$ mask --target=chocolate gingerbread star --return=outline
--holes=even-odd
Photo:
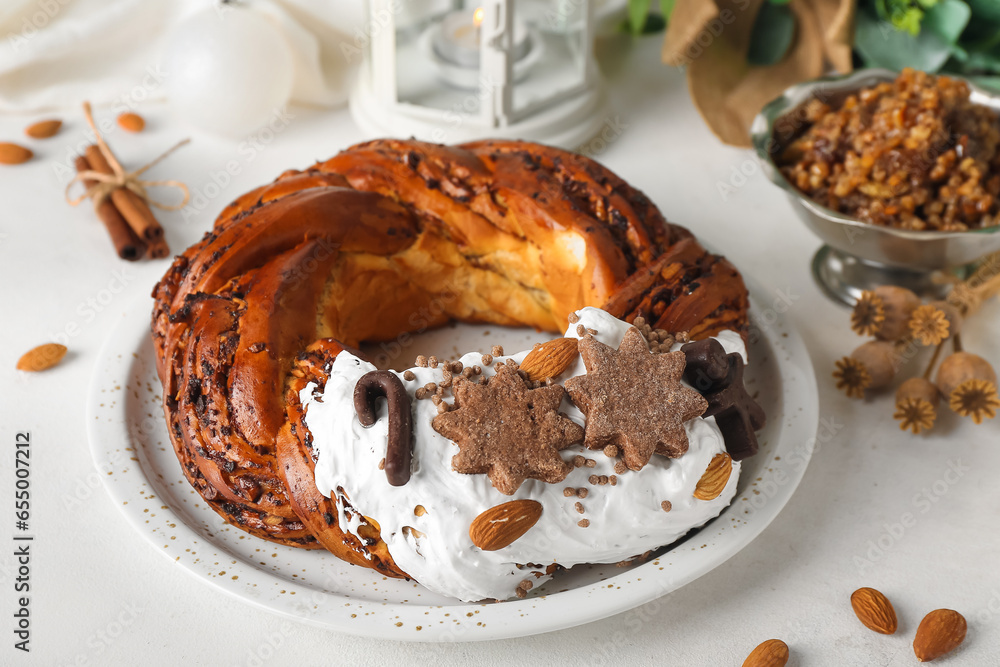
[[[721,344],[712,338],[686,344],[682,349],[688,363],[683,377],[706,398],[709,406],[705,412],[704,417],[714,416],[723,436],[728,452],[734,460],[741,460],[755,454],[759,450],[755,431],[762,429],[767,421],[763,410],[746,391],[743,378],[744,366],[742,356],[736,353],[726,354]]]
[[[704,413],[707,406],[705,399],[695,391],[681,385],[680,380],[685,368],[685,356],[679,352],[652,354],[645,340],[637,329],[630,327],[617,351],[590,337],[581,338],[579,348],[588,374],[568,379],[564,385],[573,401],[587,416],[584,444],[591,449],[601,449],[610,444],[616,445],[623,454],[623,460],[628,469],[639,470],[657,453],[674,459],[687,452],[688,442],[683,423]]]
[[[512,495],[527,477],[550,483],[561,482],[574,467],[560,457],[557,452],[583,440],[584,429],[557,411],[565,392],[559,385],[529,389],[512,364],[497,365],[496,375],[483,384],[459,378],[454,381],[455,409],[436,416],[432,423],[434,430],[458,444],[460,452],[452,458],[452,468],[460,473],[477,474],[486,473],[495,488],[505,495]]]

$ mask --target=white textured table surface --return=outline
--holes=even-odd
[[[707,131],[690,102],[682,73],[658,64],[659,37],[630,44],[626,38],[602,44],[602,62],[616,109],[607,127],[624,129],[597,157],[651,197],[671,220],[687,225],[775,296],[791,302],[790,313],[807,340],[817,370],[822,418],[815,456],[793,501],[757,541],[715,571],[652,605],[587,626],[523,639],[458,645],[434,645],[371,641],[311,628],[236,602],[173,566],[132,530],[97,483],[85,438],[84,400],[97,351],[124,308],[149,290],[169,262],[124,263],[114,258],[104,231],[87,208],[71,209],[62,202],[68,152],[84,141],[82,119],[70,113],[62,135],[37,145],[38,157],[30,165],[0,168],[0,292],[3,296],[0,335],[0,503],[4,508],[0,549],[0,664],[79,665],[190,664],[412,664],[463,665],[534,664],[737,665],[758,642],[774,636],[790,644],[793,665],[914,665],[910,645],[917,623],[930,610],[946,606],[961,611],[969,621],[968,640],[944,665],[1000,665],[1000,484],[1000,421],[978,426],[947,413],[929,437],[901,434],[891,416],[891,397],[862,402],[845,399],[828,380],[833,361],[856,346],[845,310],[822,297],[808,274],[808,262],[819,242],[797,222],[782,194],[762,177],[749,151],[725,148]],[[327,113],[294,108],[286,129],[253,145],[211,138],[172,123],[161,106],[143,108],[150,130],[136,137],[110,136],[124,162],[135,165],[188,133],[195,140],[153,173],[183,179],[192,187],[201,210],[161,215],[172,248],[178,251],[199,238],[225,202],[291,167],[304,167],[361,139],[346,110]],[[32,434],[32,653],[14,651],[15,565],[12,548],[15,435],[20,430]],[[861,628],[850,609],[849,594],[865,584],[886,592],[896,605],[901,630],[890,638]],[[69,357],[55,370],[34,376],[13,370],[20,353],[55,337],[68,339]],[[995,336],[1000,310],[995,303],[980,314],[964,336],[966,347],[1000,362],[1000,340]],[[30,118],[0,117],[0,140],[17,140]],[[217,176],[235,159],[240,173],[227,181]],[[719,186],[732,180],[736,185],[724,199]]]

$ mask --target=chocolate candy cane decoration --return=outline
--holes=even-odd
[[[360,422],[365,428],[373,426],[376,422],[376,402],[379,397],[386,397],[388,412],[388,438],[384,470],[391,486],[404,486],[410,478],[411,456],[411,413],[409,396],[399,378],[390,371],[379,370],[367,373],[358,380],[353,395],[355,409]]]

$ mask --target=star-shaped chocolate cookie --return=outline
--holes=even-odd
[[[483,384],[459,378],[454,381],[455,409],[436,416],[431,424],[437,432],[455,442],[461,451],[452,458],[452,468],[460,473],[487,474],[494,487],[505,495],[512,495],[527,477],[550,483],[561,482],[574,467],[560,457],[558,452],[583,440],[584,429],[557,411],[565,392],[559,385],[530,389],[512,364],[497,365],[497,374]]]
[[[586,375],[571,378],[564,383],[572,400],[587,416],[584,445],[591,449],[602,449],[609,444],[617,446],[627,467],[638,471],[657,453],[674,459],[687,452],[688,442],[683,423],[704,413],[708,403],[699,393],[680,384],[685,366],[685,355],[680,352],[653,354],[639,331],[633,327],[626,332],[618,351],[588,336],[580,340],[579,349],[587,371]]]

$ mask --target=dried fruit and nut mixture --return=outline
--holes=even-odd
[[[993,109],[971,103],[966,82],[907,69],[892,82],[885,82],[850,95],[833,107],[819,99],[810,100],[801,111],[807,128],[778,156],[778,164],[787,179],[810,198],[828,208],[872,224],[912,230],[960,231],[997,225],[1000,220],[1000,118]]]

